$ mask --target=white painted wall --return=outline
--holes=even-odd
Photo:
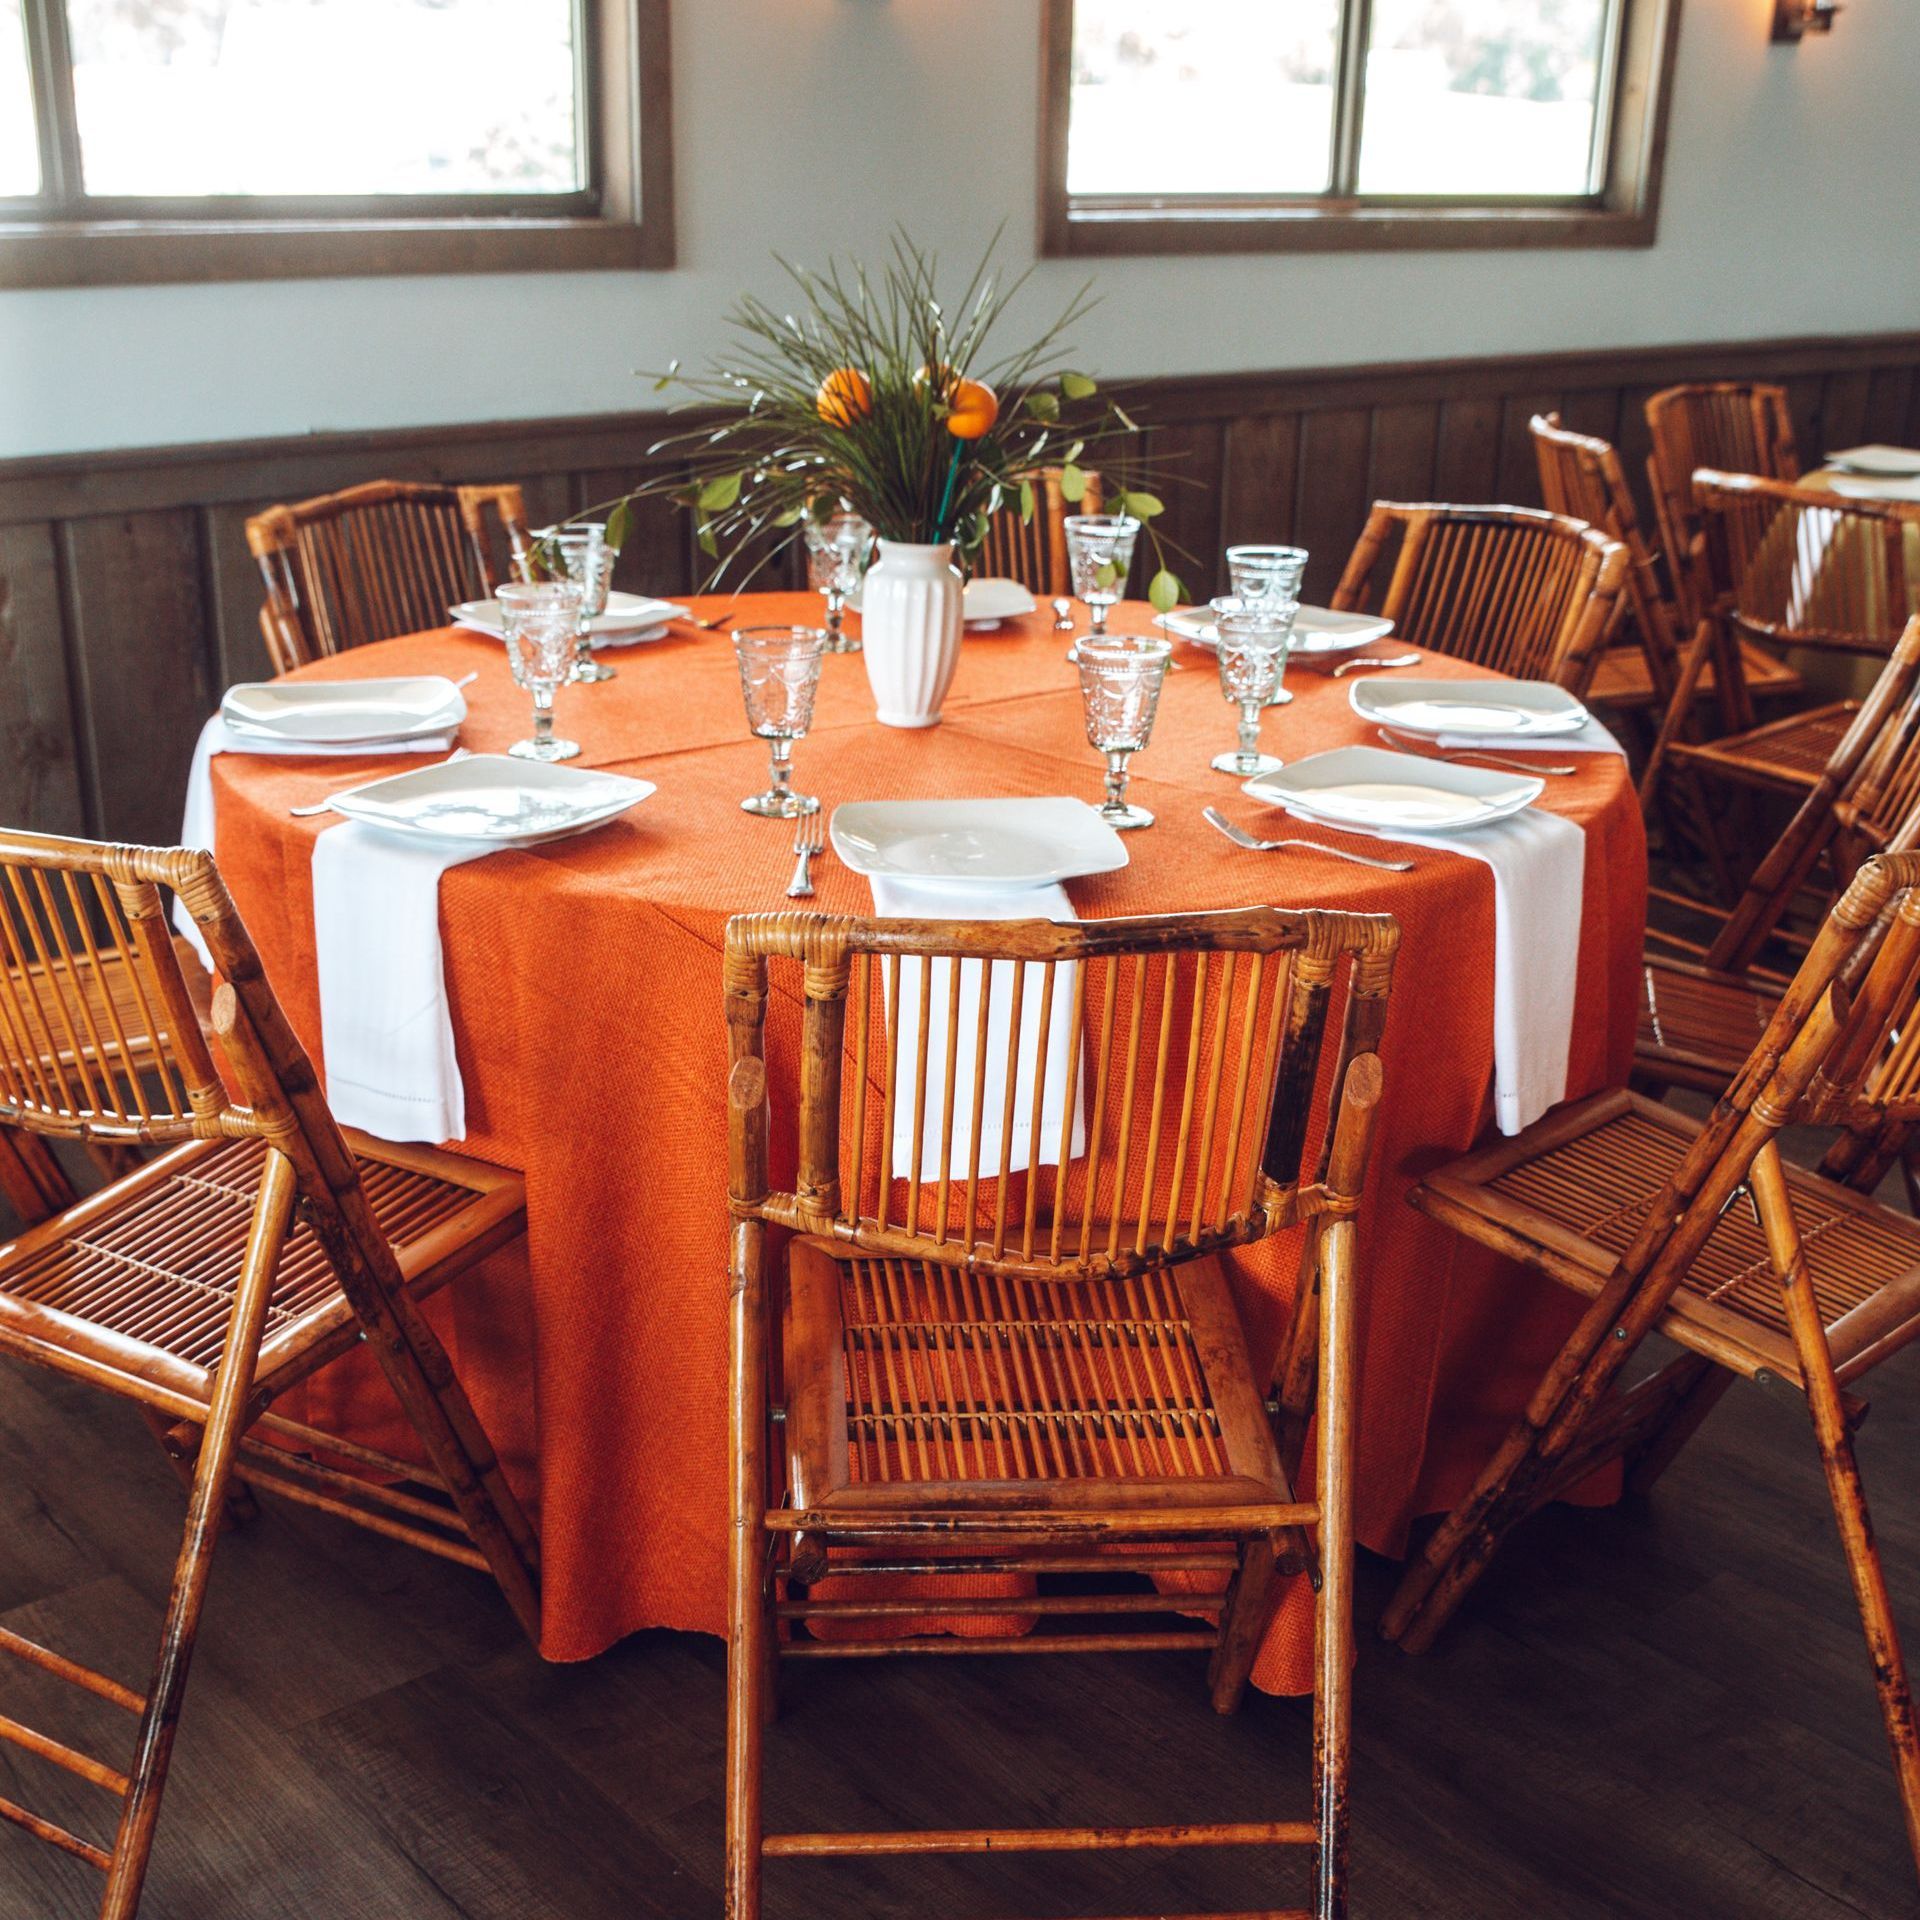
[[[0,293],[0,456],[341,429],[592,413],[650,403],[633,370],[698,359],[720,339],[720,314],[742,288],[777,289],[770,251],[816,260],[831,250],[878,252],[896,219],[958,264],[1004,219],[1012,258],[1033,246],[1038,0],[676,0],[674,78],[682,266],[669,274],[523,275]],[[1095,263],[1105,303],[1081,331],[1083,362],[1110,375],[1248,369],[1920,327],[1920,8],[1911,0],[1851,0],[1832,35],[1791,51],[1767,45],[1772,0],[1686,0],[1659,245],[1649,251],[1248,257]],[[1078,262],[1051,262],[1036,275],[1035,318],[1085,277]]]

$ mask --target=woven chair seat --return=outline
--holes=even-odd
[[[205,1401],[223,1349],[266,1151],[259,1140],[191,1143],[156,1160],[135,1177],[0,1246],[0,1345],[58,1365],[62,1354]],[[524,1226],[524,1189],[520,1178],[450,1156],[349,1135],[369,1202],[411,1288],[431,1292],[450,1254],[469,1262],[478,1236],[509,1238]],[[310,1228],[296,1217],[282,1253],[259,1360],[260,1378],[283,1377],[330,1336],[358,1325]]]
[[[1048,1282],[970,1273],[917,1260],[852,1257],[803,1241],[790,1259],[789,1442],[815,1457],[797,1464],[802,1485],[827,1462],[834,1493],[865,1508],[890,1486],[911,1491],[917,1511],[937,1503],[943,1485],[970,1507],[1004,1487],[1011,1505],[1073,1506],[1076,1487],[1095,1481],[1108,1499],[1126,1483],[1177,1483],[1180,1500],[1232,1504],[1290,1499],[1220,1266],[1207,1258],[1125,1280]]]
[[[1610,647],[1603,654],[1588,693],[1590,703],[1624,709],[1650,708],[1656,700],[1645,653],[1639,644],[1627,641]],[[1746,641],[1742,647],[1744,677],[1749,691],[1759,697],[1780,698],[1804,692],[1804,678],[1757,643]],[[1695,693],[1703,699],[1714,693],[1714,671],[1710,662],[1702,673]]]
[[[1635,1047],[1636,1064],[1662,1073],[1682,1083],[1717,1091],[1731,1081],[1760,1039],[1777,1002],[1777,994],[1738,975],[1672,961],[1649,959],[1643,969],[1643,985]]]
[[[1511,1141],[1429,1177],[1415,1203],[1450,1218],[1463,1213],[1496,1222],[1525,1244],[1547,1250],[1552,1276],[1588,1295],[1597,1293],[1699,1131],[1698,1121],[1633,1094],[1616,1091],[1556,1111]],[[1890,1333],[1885,1311],[1849,1328],[1846,1317],[1889,1287],[1911,1297],[1900,1326],[1920,1319],[1920,1223],[1864,1199],[1849,1188],[1789,1164],[1785,1170],[1814,1290],[1838,1367]],[[1689,1270],[1661,1328],[1681,1345],[1798,1382],[1801,1373],[1789,1336],[1781,1290],[1752,1206],[1737,1195]]]
[[[1704,767],[1738,783],[1798,791],[1811,790],[1820,780],[1857,711],[1858,703],[1848,700],[1798,714],[1705,744],[1673,740],[1668,751],[1674,759]]]

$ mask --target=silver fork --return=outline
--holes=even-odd
[[[1237,846],[1247,850],[1263,852],[1286,849],[1306,850],[1382,871],[1403,872],[1414,870],[1416,863],[1409,860],[1389,860],[1373,858],[1321,843],[1299,838],[1261,840],[1245,832],[1211,806],[1203,808],[1203,818]]]
[[[1358,658],[1337,664],[1332,670],[1332,677],[1337,678],[1353,671],[1396,668],[1419,664],[1421,657],[1418,653],[1410,652],[1390,657],[1374,657]]]
[[[814,893],[810,872],[811,860],[824,851],[825,829],[823,817],[817,813],[803,818],[797,824],[793,846],[796,863],[787,891],[789,898],[809,897]]]
[[[1376,729],[1381,739],[1391,747],[1422,757],[1449,762],[1465,759],[1524,774],[1570,776],[1579,771],[1576,765],[1527,761],[1493,751],[1474,748],[1446,749],[1438,747],[1426,738],[1406,735],[1383,724]]]

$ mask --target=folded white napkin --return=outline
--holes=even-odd
[[[436,1143],[465,1136],[464,1091],[446,992],[439,918],[439,881],[443,872],[492,850],[388,835],[358,822],[345,822],[318,836],[312,862],[315,945],[327,1098],[336,1119],[389,1141]]]
[[[218,713],[204,725],[191,761],[180,840],[181,846],[215,851],[210,763],[213,755],[226,752],[265,756],[354,757],[444,754],[454,746],[457,730],[398,742],[339,744],[284,741],[236,734]],[[176,901],[173,922],[211,971],[212,961],[192,916]]]
[[[1445,750],[1465,749],[1516,753],[1523,761],[1530,752],[1549,759],[1558,751],[1612,753],[1626,758],[1625,749],[1599,720],[1591,717],[1579,731],[1557,735],[1520,737],[1510,733],[1446,732],[1437,736],[1436,745]]]
[[[1382,829],[1369,836],[1483,860],[1493,871],[1495,908],[1494,1004],[1495,1112],[1502,1133],[1517,1134],[1565,1097],[1569,1051],[1575,1016],[1587,836],[1577,823],[1534,806],[1506,819],[1446,835]],[[1342,824],[1341,831],[1367,831]]]
[[[1048,1023],[1038,1151],[1030,1156],[1034,1065],[1039,1043],[1043,968],[1029,962],[1023,987],[1009,1167],[1058,1164],[1072,1034],[1071,1020],[1075,967],[1057,969]],[[872,875],[875,912],[883,917],[996,920],[1038,918],[1071,923],[1078,917],[1062,886],[925,885],[884,875]],[[991,982],[979,1164],[983,1175],[999,1173],[1014,962],[994,962]],[[929,1019],[927,1090],[919,1151],[919,1177],[926,1182],[940,1178],[950,980],[947,964],[935,963]],[[900,1007],[888,1011],[901,1038],[901,1084],[894,1115],[891,1160],[894,1177],[910,1178],[914,1162],[913,1101],[908,1081],[918,1042],[923,963],[907,959],[900,970]],[[981,986],[979,961],[965,961],[960,970],[958,1001],[961,1038],[955,1057],[954,1132],[947,1171],[951,1177],[966,1177],[974,1096],[974,1022]],[[1069,1157],[1085,1153],[1085,1075],[1081,1075],[1072,1124]]]

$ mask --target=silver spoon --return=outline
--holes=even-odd
[[[1393,657],[1356,659],[1344,662],[1332,668],[1332,677],[1336,678],[1350,672],[1360,670],[1396,668],[1419,664],[1420,654],[1410,652]]]
[[[1263,840],[1255,838],[1229,821],[1212,806],[1203,808],[1203,818],[1237,846],[1247,850],[1263,852],[1286,849],[1306,850],[1382,871],[1405,872],[1414,870],[1416,863],[1408,860],[1388,860],[1373,858],[1321,843],[1298,838]]]
[[[1525,761],[1492,751],[1474,748],[1460,749],[1439,748],[1423,737],[1408,736],[1382,724],[1376,730],[1382,740],[1392,747],[1421,757],[1450,762],[1466,759],[1525,774],[1563,776],[1571,776],[1579,771],[1576,765]]]

